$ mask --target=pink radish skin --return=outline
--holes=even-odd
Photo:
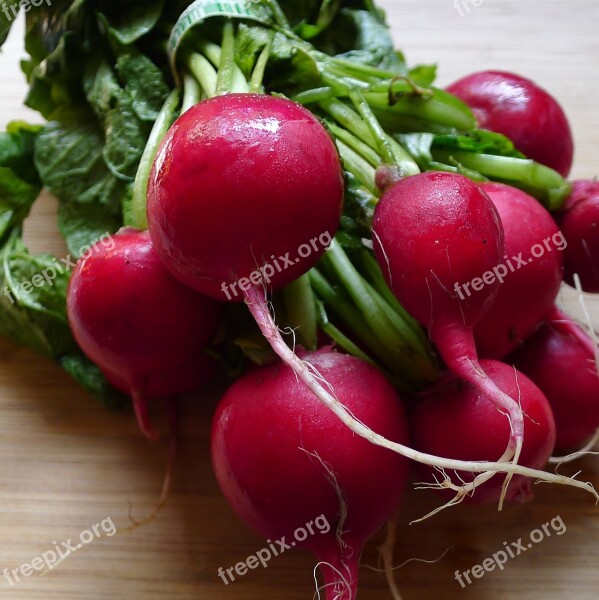
[[[564,315],[557,314],[555,320],[542,324],[538,331],[520,348],[505,360],[511,364],[530,378],[544,392],[554,412],[556,424],[556,448],[562,452],[581,448],[595,433],[599,427],[599,378],[592,341],[582,329]]]
[[[194,292],[177,281],[166,269],[155,252],[148,232],[125,229],[113,236],[114,248],[94,246],[92,251],[79,260],[73,272],[68,289],[67,306],[70,325],[76,340],[87,356],[100,367],[114,386],[132,395],[140,428],[151,440],[156,438],[147,413],[147,400],[160,396],[174,396],[197,389],[210,377],[203,349],[213,336],[218,325],[221,309],[218,303]]]
[[[568,247],[565,252],[565,281],[575,287],[574,277],[576,273],[579,276],[582,288],[585,292],[599,293],[599,182],[588,180],[573,181],[573,190],[566,202],[564,209],[555,216],[568,243]]]
[[[528,157],[557,171],[564,177],[568,175],[572,166],[574,147],[572,133],[567,117],[558,102],[546,91],[530,80],[515,74],[501,71],[484,71],[471,74],[450,85],[447,90],[459,98],[471,107],[480,128],[487,129],[503,134],[510,138],[518,149]]]
[[[407,481],[408,463],[406,459],[388,450],[378,447],[355,435],[316,398],[287,366],[277,364],[256,370],[242,377],[231,386],[219,404],[214,418],[211,441],[213,462],[217,479],[226,498],[236,512],[250,527],[269,540],[277,540],[285,536],[288,544],[295,541],[297,546],[314,552],[322,566],[326,584],[325,593],[328,600],[353,600],[356,596],[358,563],[363,545],[393,514],[398,507]],[[325,348],[314,353],[299,353],[333,386],[337,398],[362,422],[390,440],[405,443],[408,437],[406,422],[401,402],[393,388],[375,368],[360,360]],[[296,540],[293,532],[323,514],[331,528],[326,534],[317,530],[302,541]],[[349,588],[342,583],[341,576],[347,580]]]
[[[428,329],[432,340],[449,369],[487,395],[498,408],[509,415],[514,435],[510,443],[516,463],[522,446],[523,418],[519,406],[493,383],[479,366],[472,329],[489,309],[498,291],[499,282],[487,286],[471,297],[459,296],[458,284],[470,281],[497,266],[504,254],[504,236],[498,212],[485,192],[463,175],[429,172],[404,179],[386,191],[376,206],[372,228],[375,254],[389,286],[406,309]]]
[[[284,99],[252,94],[230,94],[209,99],[191,108],[176,121],[163,140],[149,180],[148,199],[149,228],[157,251],[170,271],[187,285],[214,298],[230,301],[244,301],[248,287],[265,285],[275,290],[298,278],[313,266],[324,252],[323,241],[331,241],[340,220],[344,184],[343,173],[337,149],[331,137],[314,115],[300,105]]]
[[[425,399],[416,406],[410,416],[410,429],[416,448],[428,453],[466,460],[496,460],[502,455],[510,437],[509,423],[486,396],[481,394],[472,386],[450,376],[441,382],[426,394]],[[544,468],[554,448],[556,432],[552,411],[544,395],[527,377],[505,364],[496,361],[480,360],[481,366],[494,383],[503,391],[520,402],[525,416],[524,442],[520,459],[521,465],[537,469]],[[496,502],[502,494],[502,479],[495,477],[480,486],[467,501],[476,502]],[[510,484],[506,497],[509,501],[525,501],[532,498],[532,480],[515,475]],[[459,478],[453,473],[447,473],[455,485],[461,485],[461,480],[472,481],[472,473],[459,472]],[[432,480],[436,473],[424,465],[419,465],[420,471],[427,481]]]
[[[549,212],[534,198],[513,187],[497,183],[484,183],[479,186],[488,194],[498,211],[502,222],[505,239],[505,254],[496,272],[503,279],[493,304],[488,312],[474,328],[475,339],[479,356],[486,358],[502,359],[531,334],[538,324],[552,309],[561,285],[563,269],[563,252],[567,244]]]
[[[461,299],[455,290],[455,283],[467,282],[496,266],[504,255],[504,237],[499,215],[487,194],[465,177],[448,173],[429,172],[403,179],[387,190],[376,207],[373,223],[373,240],[376,256],[391,288],[412,315],[433,332],[441,332],[451,326],[472,327],[490,309],[499,288],[499,282],[486,286],[480,293]]]

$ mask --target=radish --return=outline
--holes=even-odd
[[[427,392],[423,400],[416,405],[410,416],[410,429],[416,448],[428,453],[468,460],[495,460],[501,456],[510,438],[509,423],[486,394],[481,394],[474,386],[462,382],[454,376],[444,378],[437,386]],[[545,467],[554,447],[556,436],[555,422],[550,406],[543,394],[530,379],[503,363],[489,360],[481,360],[480,365],[495,384],[503,391],[519,402],[525,415],[524,440],[520,461],[523,466],[539,469]],[[505,498],[511,501],[524,501],[532,497],[532,481],[527,478],[515,476],[510,485]],[[500,498],[502,491],[502,482],[494,478],[480,486],[470,499],[476,502],[494,502]],[[458,486],[463,481],[472,481],[472,475],[462,472],[451,474],[453,485]],[[431,469],[421,466],[421,472],[430,477]]]
[[[489,196],[500,214],[505,236],[505,253],[500,263],[493,271],[494,276],[500,281],[501,285],[491,308],[474,328],[475,338],[478,352],[481,357],[500,359],[504,357],[528,336],[551,310],[560,289],[563,267],[563,252],[567,244],[549,212],[536,200],[521,190],[503,184],[488,182],[479,185]]]
[[[522,413],[517,402],[498,389],[479,366],[473,336],[473,327],[489,309],[498,291],[499,283],[496,279],[474,294],[466,297],[460,293],[460,282],[468,282],[497,267],[504,253],[504,235],[499,216],[491,200],[478,186],[462,175],[428,172],[401,180],[386,191],[376,207],[372,226],[374,249],[389,286],[402,304],[419,322],[428,328],[431,338],[449,369],[488,395],[500,410],[508,413],[513,431],[510,446],[516,463],[522,447],[523,423]]]
[[[217,302],[195,293],[172,277],[163,265],[154,250],[149,233],[126,228],[114,235],[114,248],[97,245],[77,262],[69,284],[67,299],[68,318],[75,339],[88,357],[99,366],[113,385],[131,394],[140,429],[151,439],[156,438],[147,413],[147,400],[160,396],[173,396],[197,389],[209,377],[208,360],[203,350],[214,334],[219,323],[220,307]]]
[[[451,85],[446,89],[471,107],[480,128],[487,129],[504,134],[512,140],[517,149],[536,161],[552,168],[566,178],[573,162],[573,139],[569,123],[563,110],[556,100],[546,91],[530,80],[515,74],[501,71],[482,71],[466,76]]]
[[[593,342],[579,326],[562,314],[556,314],[550,322],[544,323],[530,339],[506,360],[533,380],[545,394],[551,405],[555,416],[557,436],[556,446],[560,451],[580,448],[593,436],[599,427],[599,378]]]
[[[574,181],[572,191],[566,202],[564,209],[555,216],[569,245],[565,253],[565,280],[574,287],[574,275],[578,274],[583,290],[589,292],[599,293],[599,182],[588,180]]]
[[[250,288],[262,290],[262,284],[275,291],[298,278],[316,263],[332,239],[340,220],[343,194],[343,173],[338,153],[331,136],[308,110],[286,99],[254,94],[230,94],[205,100],[184,113],[169,130],[161,145],[149,180],[148,199],[148,219],[151,235],[157,251],[169,270],[184,283],[203,293],[222,300],[243,302]]]
[[[255,370],[238,379],[228,390],[218,406],[214,417],[211,440],[213,465],[220,486],[227,500],[242,519],[253,529],[270,541],[281,540],[287,544],[307,549],[316,554],[324,576],[326,599],[351,599],[356,597],[358,563],[364,542],[391,517],[398,507],[407,481],[408,462],[402,457],[356,436],[321,403],[288,367],[279,363]],[[395,391],[376,368],[359,359],[325,348],[313,353],[300,352],[300,356],[327,380],[339,401],[361,422],[389,440],[406,444],[408,435],[403,407]],[[318,516],[330,525],[326,532],[312,527]],[[305,535],[308,522],[314,533]],[[300,538],[293,532],[305,528]]]

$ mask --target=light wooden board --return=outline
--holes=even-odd
[[[303,599],[312,598],[314,559],[296,550],[273,560],[268,568],[256,570],[226,587],[217,576],[218,567],[227,568],[262,548],[265,543],[239,523],[221,497],[208,460],[209,422],[219,387],[185,403],[181,448],[169,503],[154,522],[130,534],[115,535],[87,545],[44,577],[35,572],[11,587],[2,575],[4,568],[14,569],[54,547],[109,517],[119,528],[127,525],[129,501],[137,517],[148,512],[159,495],[166,455],[166,443],[150,444],[142,439],[131,415],[105,412],[54,364],[2,340],[0,348],[0,598],[14,599],[191,599],[230,600]],[[407,526],[410,521],[436,505],[437,499],[424,491],[407,495],[396,546],[397,565],[411,558],[434,560],[450,547],[449,554],[434,564],[413,561],[396,572],[405,600],[452,599],[596,599],[599,585],[598,512],[591,499],[578,491],[537,485],[535,502],[524,506],[509,506],[501,515],[492,507],[458,507],[420,525]],[[596,156],[599,145],[599,78],[595,77],[599,59],[599,4],[594,0],[523,2],[515,0],[484,0],[461,17],[451,0],[384,1],[397,43],[413,62],[438,62],[441,85],[469,72],[490,67],[518,71],[535,79],[559,97],[571,118],[577,145],[575,177],[592,177],[599,169]],[[554,534],[507,564],[505,570],[489,573],[462,591],[453,574],[468,569],[520,538],[528,539],[531,530],[559,516],[567,528],[563,536]],[[19,73],[21,23],[0,57],[0,127],[13,118],[37,119],[20,105],[26,89]],[[55,233],[52,198],[42,198],[27,226],[27,237],[34,250],[48,250],[65,257],[65,249]],[[365,567],[361,569],[361,599],[390,599],[383,577]],[[584,477],[599,485],[597,458],[580,462]],[[363,565],[377,566],[376,543],[370,544],[363,555]],[[563,301],[572,313],[580,314],[574,296],[566,294]],[[599,318],[598,302],[588,298],[597,325]]]

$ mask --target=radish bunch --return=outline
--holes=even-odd
[[[554,308],[566,261],[567,280],[581,279],[586,290],[596,288],[597,185],[578,183],[562,210],[553,216],[536,198],[562,205],[568,185],[559,174],[526,158],[485,155],[485,173],[500,165],[496,183],[436,151],[417,152],[393,129],[426,127],[449,137],[474,125],[467,105],[446,93],[370,67],[353,68],[350,61],[331,59],[289,33],[290,45],[313,59],[323,86],[296,92],[295,101],[262,92],[270,41],[248,78],[235,62],[234,27],[225,23],[222,49],[207,41],[186,53],[184,99],[179,111],[179,93],[170,95],[153,131],[134,186],[133,213],[140,228],[120,231],[114,251],[102,250],[80,260],[71,279],[68,301],[69,320],[79,345],[114,385],[131,394],[141,430],[154,439],[147,411],[147,399],[172,396],[199,388],[214,364],[206,352],[221,322],[224,304],[237,303],[274,352],[268,365],[242,373],[222,398],[214,416],[211,443],[214,471],[226,499],[248,525],[268,539],[288,540],[315,553],[322,568],[328,600],[356,598],[358,561],[364,544],[399,509],[410,459],[451,505],[463,500],[504,503],[529,499],[532,479],[578,487],[597,495],[590,484],[543,471],[555,450],[580,449],[599,427],[599,383],[593,342]],[[503,73],[487,73],[464,80],[449,88],[471,106],[481,126],[511,135],[518,149],[566,176],[573,158],[569,128],[558,104],[530,81]],[[533,112],[537,121],[563,138],[551,157],[544,134],[529,140]],[[295,533],[321,515],[331,526],[328,531],[298,539]],[[274,308],[280,309],[306,349],[283,337]],[[346,353],[327,346],[317,348],[316,324]],[[570,369],[580,374],[576,388],[555,385],[554,378],[566,380]],[[513,178],[503,176],[515,163],[520,170]],[[501,109],[510,116],[509,126],[500,117]]]

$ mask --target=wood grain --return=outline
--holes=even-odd
[[[228,600],[305,599],[313,597],[313,557],[295,550],[272,561],[268,568],[256,570],[226,587],[216,574],[219,567],[227,568],[259,550],[265,543],[242,525],[221,498],[208,458],[210,416],[220,391],[218,386],[185,402],[181,448],[168,505],[152,523],[133,532],[116,535],[89,544],[42,578],[37,572],[11,587],[1,575],[4,568],[15,568],[108,517],[121,528],[128,525],[129,502],[138,518],[150,511],[159,494],[166,457],[166,443],[150,444],[141,438],[131,414],[106,413],[54,364],[2,340],[0,344],[0,454],[3,463],[0,490],[0,598],[14,599],[193,599]],[[409,493],[401,515],[396,550],[397,565],[411,558],[435,560],[449,547],[448,555],[433,564],[412,561],[396,572],[405,600],[452,599],[596,599],[599,585],[598,512],[591,498],[578,491],[537,485],[535,502],[522,506],[510,506],[501,514],[493,507],[458,507],[422,524],[408,526],[409,522],[437,504],[437,499],[425,492]],[[599,4],[593,0],[529,2],[486,0],[461,17],[450,0],[383,1],[398,43],[412,62],[438,62],[441,85],[469,72],[489,67],[515,70],[531,77],[558,96],[571,117],[577,144],[575,177],[591,177],[597,173],[599,77],[594,76],[599,59]],[[489,573],[463,590],[454,579],[454,571],[467,569],[559,515],[568,530],[561,536],[554,535],[507,563],[505,570]],[[23,23],[18,23],[0,59],[2,85],[0,126],[14,118],[40,119],[21,106],[26,88],[18,71]],[[27,224],[27,238],[32,248],[65,255],[64,246],[55,233],[53,199],[44,195]],[[377,566],[376,541],[364,552],[360,598],[379,600],[391,598],[383,577],[366,566]],[[595,457],[577,464],[586,478],[599,485],[599,469]],[[581,314],[572,293],[564,293],[563,302],[572,313]],[[595,319],[599,323],[598,300],[587,298]]]

